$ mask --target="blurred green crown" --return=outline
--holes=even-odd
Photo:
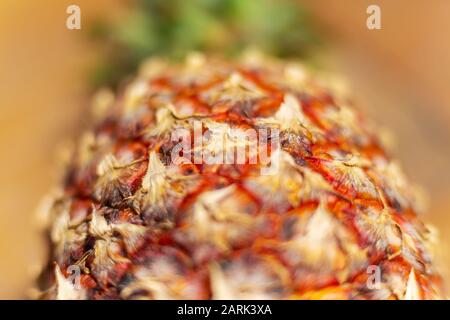
[[[278,0],[136,0],[126,18],[114,23],[106,23],[98,20],[92,25],[91,34],[94,38],[106,51],[104,63],[96,69],[93,79],[95,85],[116,85],[125,76],[133,72],[144,58],[155,55],[178,59],[191,51],[200,51],[228,56],[236,54],[244,48],[252,47],[273,55],[283,57],[307,57],[313,48],[320,42],[304,8],[298,1]]]

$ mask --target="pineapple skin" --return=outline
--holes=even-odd
[[[44,210],[51,250],[48,265],[40,278],[41,298],[58,299],[437,299],[442,297],[441,280],[432,263],[431,232],[416,216],[423,210],[416,191],[405,178],[399,166],[383,148],[376,131],[352,106],[347,97],[314,77],[299,63],[280,61],[253,53],[233,62],[192,53],[183,64],[171,64],[161,59],[152,59],[143,64],[137,77],[121,89],[116,98],[106,91],[97,95],[93,110],[94,128],[83,134],[68,163],[62,184],[50,197]],[[176,130],[193,133],[195,124],[201,123],[203,131],[220,132],[231,128],[241,130],[252,129],[279,130],[279,145],[276,150],[268,143],[269,153],[277,156],[278,166],[275,173],[263,176],[260,169],[268,163],[238,164],[173,163],[171,153],[176,143],[171,138]],[[227,146],[216,146],[214,134],[190,150],[223,152],[238,142],[229,138]]]

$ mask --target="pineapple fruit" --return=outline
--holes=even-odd
[[[92,130],[84,133],[68,164],[61,187],[53,194],[45,212],[51,250],[48,265],[40,276],[41,298],[56,299],[414,299],[434,299],[442,297],[441,280],[432,262],[432,233],[416,216],[422,209],[419,196],[403,175],[399,166],[385,151],[375,129],[354,110],[346,96],[329,88],[310,74],[301,64],[276,60],[253,53],[232,62],[195,53],[188,56],[185,63],[173,64],[154,58],[143,64],[137,77],[122,89],[116,97],[104,92],[99,95],[93,110],[94,125]],[[182,155],[177,149],[187,136]],[[239,136],[231,133],[259,133]]]

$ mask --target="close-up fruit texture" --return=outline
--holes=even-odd
[[[308,73],[302,65],[272,60],[255,53],[247,53],[240,61],[228,62],[192,53],[184,64],[170,64],[160,60],[150,60],[143,65],[139,75],[113,98],[101,92],[94,107],[97,125],[82,135],[78,147],[71,157],[63,183],[49,203],[47,219],[51,244],[50,266],[43,277],[44,297],[66,299],[428,299],[441,298],[441,281],[432,263],[432,234],[417,216],[422,208],[420,199],[403,174],[400,167],[383,148],[377,133],[351,105],[348,98],[332,91]],[[174,149],[178,147],[178,138],[192,136],[183,152],[183,161],[174,161]],[[70,276],[75,267],[79,268],[79,288],[75,288]],[[238,151],[245,152],[245,159],[237,164],[224,155],[239,156]],[[231,134],[250,130],[268,132],[263,136]],[[270,162],[260,163],[262,148],[270,155]],[[205,154],[212,154],[220,160],[205,162]],[[260,167],[271,165],[273,170],[264,174]],[[193,161],[195,155],[200,155],[200,161]]]
[[[433,33],[450,24],[439,15],[440,10],[417,4],[405,8],[385,1],[351,3],[345,10],[331,1],[259,0],[192,0],[81,1],[75,4],[43,0],[49,7],[40,11],[16,3],[2,22],[10,26],[18,25],[17,15],[42,17],[42,28],[38,21],[17,29],[21,38],[10,33],[10,49],[0,53],[6,72],[11,89],[0,93],[9,109],[2,110],[1,140],[8,152],[2,152],[0,176],[5,181],[0,200],[0,298],[59,300],[437,300],[448,298],[450,227],[447,202],[450,191],[448,138],[450,134],[450,111],[445,108],[450,97],[440,84],[446,80],[443,70],[450,65],[450,50]],[[413,35],[400,16],[428,21],[426,30]],[[434,50],[424,53],[425,44]]]

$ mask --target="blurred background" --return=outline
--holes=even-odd
[[[381,126],[389,129],[395,138],[393,153],[402,162],[410,180],[422,185],[429,195],[429,211],[422,219],[437,226],[441,237],[442,270],[450,287],[450,142],[450,42],[446,41],[450,30],[450,0],[434,0],[432,6],[428,0],[344,0],[340,1],[326,0],[194,0],[190,1],[170,0],[116,0],[41,0],[37,1],[1,0],[0,6],[0,165],[0,299],[25,298],[38,266],[45,258],[45,242],[37,230],[33,216],[40,199],[57,179],[57,159],[55,155],[59,145],[75,137],[85,124],[90,95],[98,86],[117,86],[118,80],[130,73],[144,56],[156,54],[178,58],[191,49],[213,51],[231,55],[248,46],[258,47],[274,55],[304,59],[316,68],[335,72],[346,79],[358,105]],[[366,26],[367,8],[372,3],[381,7],[381,30],[368,30]],[[81,9],[81,30],[66,29],[67,7],[76,3]]]

